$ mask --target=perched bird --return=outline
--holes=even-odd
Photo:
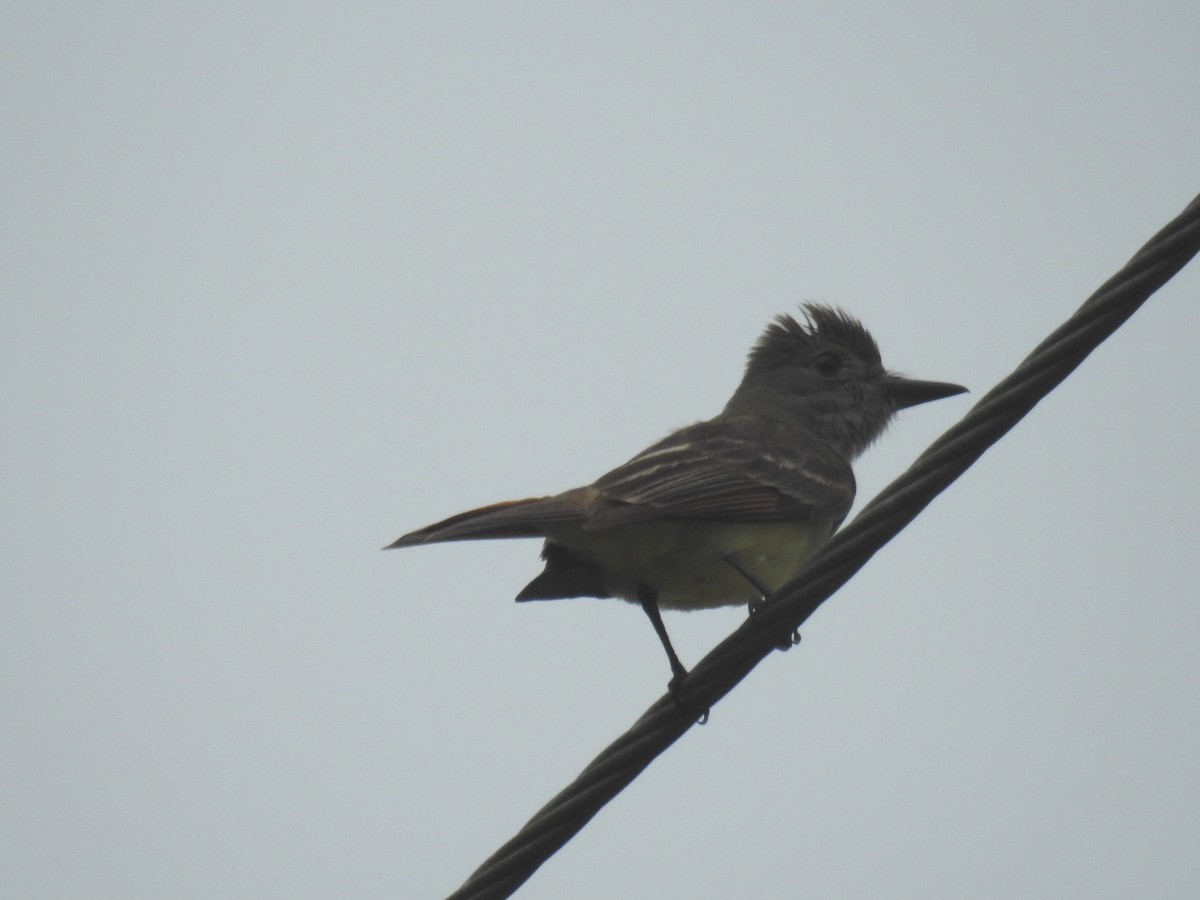
[[[838,309],[805,303],[802,322],[782,314],[770,324],[750,352],[743,379],[720,415],[679,429],[585,487],[550,496],[503,502],[465,512],[404,535],[385,549],[456,540],[543,537],[544,570],[517,595],[517,601],[582,597],[618,597],[641,605],[663,644],[677,685],[686,674],[664,628],[659,608],[688,610],[754,602],[784,585],[840,524],[852,505],[856,489],[851,464],[883,431],[898,410],[966,391],[960,385],[911,379],[884,370],[876,342],[860,322]]]

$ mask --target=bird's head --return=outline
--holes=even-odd
[[[877,343],[860,321],[840,310],[820,304],[803,304],[803,321],[781,314],[768,327],[751,350],[742,382],[727,406],[727,411],[790,419],[836,447],[850,459],[856,456],[880,435],[898,410],[964,392],[965,388],[955,384],[917,380],[886,371],[883,366]]]

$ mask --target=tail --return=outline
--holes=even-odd
[[[570,491],[556,496],[502,502],[462,513],[404,535],[382,549],[390,549],[416,545],[461,540],[504,538],[541,537],[545,534],[543,527],[548,524],[582,518],[583,512],[581,492]]]

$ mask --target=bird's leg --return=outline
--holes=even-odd
[[[645,584],[638,584],[638,591],[639,602],[654,628],[667,655],[673,674],[672,685],[678,684],[688,675],[687,670],[680,661],[671,643],[661,616],[658,604],[657,593],[653,588]]]
[[[753,618],[765,605],[771,592],[769,588],[747,568],[739,562],[731,553],[723,557],[724,561],[737,571],[758,592],[758,596],[750,600],[748,604],[748,615]],[[799,644],[801,639],[797,628],[786,642],[779,645],[779,649],[788,649],[792,646]]]
[[[668,685],[668,690],[682,707],[697,712],[696,708],[689,701],[683,689],[683,682],[689,672],[683,666],[673,648],[662,620],[657,598],[657,592],[648,585],[639,583],[638,594],[640,603],[656,632],[668,657],[673,676]],[[705,724],[709,716],[709,710],[705,708],[697,711],[699,724]]]
[[[724,561],[734,569],[758,592],[758,596],[752,599],[748,604],[748,613],[752,616],[762,608],[771,591],[763,582],[731,554],[723,556]]]

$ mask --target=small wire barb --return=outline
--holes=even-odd
[[[814,555],[802,571],[698,663],[684,681],[690,702],[685,708],[669,692],[654,703],[633,726],[598,755],[575,780],[537,812],[520,831],[490,856],[450,898],[456,900],[508,897],[645,768],[698,721],[694,709],[710,709],[770,653],[786,643],[821,604],[1071,372],[1150,297],[1200,251],[1200,197],[1196,198],[979,402]]]

